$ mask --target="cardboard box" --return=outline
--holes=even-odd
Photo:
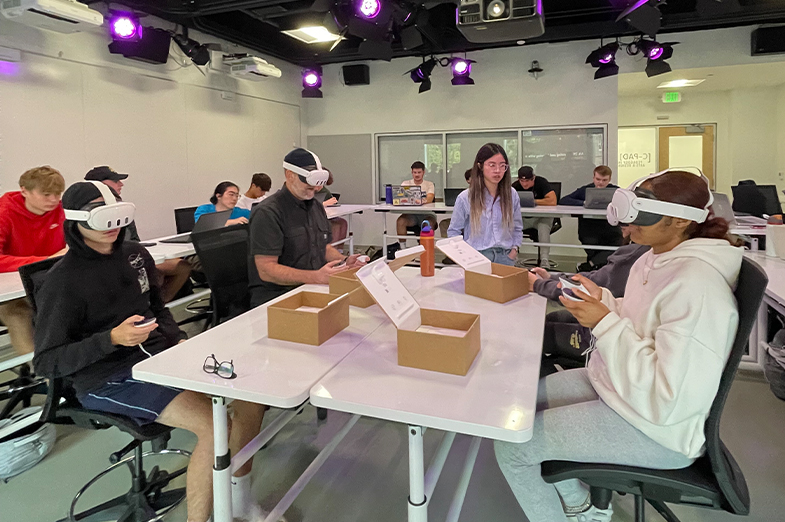
[[[349,305],[361,308],[368,308],[376,303],[372,296],[364,289],[361,282],[357,279],[356,274],[359,268],[355,268],[330,276],[329,281],[329,293],[339,295],[349,293]],[[412,261],[424,251],[424,247],[418,246],[396,252],[396,259],[390,262],[388,266],[393,272]]]
[[[492,274],[488,275],[469,271],[465,271],[465,294],[500,303],[505,303],[528,294],[529,290],[529,282],[528,271],[515,267],[491,263]]]
[[[357,276],[365,288],[396,326],[398,347],[398,365],[458,375],[466,375],[479,352],[481,343],[480,315],[439,310],[422,309],[413,297],[385,263],[382,258],[362,268],[357,272]]]
[[[267,310],[268,318],[268,338],[313,345],[320,345],[345,328],[349,325],[349,298],[347,294],[339,295],[302,291],[269,306]]]
[[[505,303],[523,296],[529,292],[529,279],[527,270],[515,267],[492,263],[479,252],[470,246],[460,236],[437,241],[434,245],[464,269],[465,275],[464,281],[466,294],[501,303]]]

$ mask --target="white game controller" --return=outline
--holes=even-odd
[[[577,283],[573,280],[562,275],[559,279],[561,283],[562,289],[562,295],[567,299],[574,301],[583,301],[572,292],[577,289],[586,294],[589,294],[588,290],[581,284]]]

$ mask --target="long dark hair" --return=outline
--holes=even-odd
[[[480,148],[475,158],[471,171],[471,178],[469,190],[470,214],[470,225],[473,233],[479,233],[481,218],[484,209],[484,194],[487,189],[484,182],[483,165],[485,161],[497,154],[501,154],[508,165],[507,170],[498,185],[496,195],[500,202],[502,217],[502,224],[505,229],[512,229],[513,225],[510,166],[504,147],[494,143],[487,143]]]
[[[645,182],[646,188],[652,191],[658,200],[704,209],[710,198],[709,188],[703,178],[692,173],[684,171],[670,171]],[[685,233],[687,239],[701,238],[728,239],[729,226],[726,220],[715,216],[711,208],[707,219],[702,223],[693,222],[686,228]]]
[[[225,181],[218,184],[213,192],[213,194],[210,199],[210,202],[214,205],[216,205],[218,201],[216,195],[221,195],[222,196],[227,189],[231,187],[236,188],[239,192],[239,187],[231,181]]]

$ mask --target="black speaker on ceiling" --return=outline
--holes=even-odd
[[[777,26],[775,27],[761,27],[751,32],[751,56],[785,53],[785,26]]]
[[[370,79],[369,66],[364,64],[356,64],[354,65],[346,65],[342,67],[344,81],[345,85],[370,85]]]
[[[115,40],[108,45],[110,53],[117,54],[122,54],[124,57],[134,59],[154,64],[165,64],[168,58],[170,46],[171,36],[168,31],[151,27],[144,27],[141,40],[135,41],[127,41]]]

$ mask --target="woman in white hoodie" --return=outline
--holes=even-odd
[[[496,459],[530,522],[608,522],[613,510],[601,510],[591,506],[587,487],[575,479],[549,486],[540,476],[540,463],[549,460],[607,463],[661,469],[677,469],[689,466],[704,450],[704,426],[735,336],[739,316],[733,294],[743,254],[726,240],[728,224],[710,213],[693,220],[673,215],[699,215],[710,206],[711,198],[706,179],[687,172],[673,171],[647,178],[634,192],[635,197],[678,204],[661,213],[639,212],[629,225],[632,242],[653,247],[633,264],[623,298],[615,300],[610,292],[577,275],[589,294],[574,291],[580,302],[560,298],[582,325],[592,329],[596,347],[586,368],[552,374],[541,380],[532,441],[521,444],[495,442]]]

